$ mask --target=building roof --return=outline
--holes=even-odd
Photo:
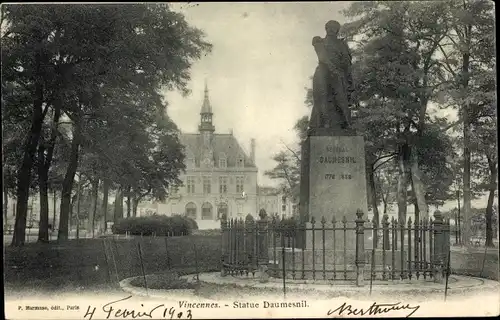
[[[227,167],[236,167],[238,157],[243,157],[245,167],[256,167],[240,145],[234,136],[230,134],[213,134],[213,151],[215,168],[219,166],[219,159],[225,155],[227,164]],[[203,142],[201,134],[182,133],[180,136],[181,143],[186,147],[186,156],[188,159],[190,154],[195,157],[196,165],[199,166],[200,161],[203,148]]]

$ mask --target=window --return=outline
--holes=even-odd
[[[185,208],[185,213],[186,217],[193,218],[191,219],[196,219],[196,205],[192,202],[191,202],[187,204]]]
[[[210,194],[211,192],[211,180],[209,176],[205,176],[204,178],[203,176],[203,193],[206,194]]]
[[[237,161],[236,166],[240,168],[244,167],[244,161],[243,157],[238,157]]]
[[[202,206],[202,220],[212,220],[213,218],[212,208],[212,204],[205,202]]]
[[[237,214],[239,215],[243,213],[243,205],[238,203],[237,206]]]
[[[244,189],[244,177],[242,176],[237,176],[236,179],[236,193],[243,193]]]
[[[222,156],[219,160],[219,167],[222,168],[226,168],[227,166],[227,161],[225,157],[223,159]]]
[[[190,157],[189,158],[188,157],[186,161],[186,165],[188,168],[192,168],[195,167],[195,159],[194,157]]]
[[[227,186],[228,182],[227,181],[227,177],[219,177],[219,193],[224,194],[228,193],[227,192]]]
[[[218,205],[217,218],[218,219],[222,218],[223,215],[228,216],[228,207],[226,203],[221,203]]]
[[[195,193],[195,177],[187,177],[187,193]]]

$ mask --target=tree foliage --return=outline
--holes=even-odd
[[[39,159],[48,156],[43,149],[50,126],[46,116],[60,111],[62,120],[67,123],[66,134],[69,144],[65,152],[58,145],[54,148],[55,162],[66,167],[64,177],[60,182],[60,170],[51,170],[50,163],[46,170],[59,176],[61,198],[59,240],[68,238],[68,224],[73,184],[77,171],[82,171],[97,187],[101,179],[109,179],[117,185],[125,186],[142,195],[148,189],[155,198],[163,198],[170,183],[178,183],[177,176],[182,167],[182,153],[175,126],[166,116],[160,90],[177,88],[187,95],[187,83],[190,79],[189,71],[191,64],[211,48],[201,31],[188,25],[181,14],[171,11],[167,4],[99,5],[30,5],[2,5],[2,70],[3,74],[2,89],[10,89],[10,96],[2,101],[2,107],[9,110],[8,122],[14,126],[23,124],[25,135],[20,149],[10,155],[22,164],[16,169],[17,214],[13,245],[23,244],[29,185],[34,181],[32,173],[38,149]],[[24,115],[24,121],[15,119]]]

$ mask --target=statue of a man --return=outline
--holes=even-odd
[[[344,40],[337,37],[341,25],[336,21],[333,20],[326,23],[325,27],[327,36],[323,39],[317,36],[313,38],[312,43],[318,57],[318,65],[313,77],[313,107],[309,127],[314,128],[348,129],[351,125],[351,115],[349,107],[351,103],[351,97],[353,89],[351,66],[351,55],[347,44]]]

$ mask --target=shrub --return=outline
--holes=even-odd
[[[181,216],[182,217],[187,220],[190,225],[192,231],[193,230],[198,230],[198,226],[196,221],[193,219],[189,217]]]
[[[132,235],[140,235],[149,236],[155,234],[158,236],[173,235],[179,236],[182,235],[187,235],[191,234],[193,229],[195,230],[198,228],[196,223],[194,220],[179,215],[170,217],[162,215],[153,215],[153,216],[125,218],[120,220],[111,227],[114,234],[124,234],[128,232]]]

